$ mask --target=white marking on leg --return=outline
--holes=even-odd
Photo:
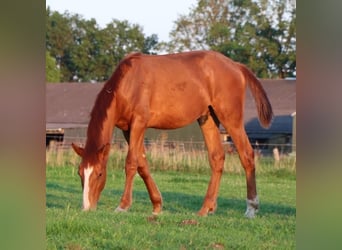
[[[124,209],[119,206],[115,209],[115,212],[127,212],[127,209]]]
[[[246,201],[247,207],[245,214],[246,217],[249,218],[254,218],[257,212],[258,212],[259,204],[258,196],[255,197],[255,198],[251,200],[247,199]]]
[[[89,182],[90,176],[93,171],[93,167],[89,167],[84,169],[84,182],[83,199],[83,210],[88,210],[90,206],[89,195]]]

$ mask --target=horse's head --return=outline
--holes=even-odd
[[[97,203],[99,199],[101,191],[102,191],[105,185],[106,179],[106,164],[110,148],[110,144],[108,143],[104,145],[95,152],[90,154],[83,148],[76,145],[72,142],[72,146],[75,152],[82,158],[81,162],[79,166],[78,173],[81,179],[82,188],[83,192],[83,210],[92,210],[96,209]]]

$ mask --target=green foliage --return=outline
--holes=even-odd
[[[56,59],[57,63],[61,70],[61,81],[64,82],[76,81],[81,82],[97,81],[101,82],[107,80],[111,75],[115,67],[126,54],[136,51],[141,51],[148,54],[153,52],[158,42],[158,37],[154,34],[145,38],[141,26],[135,24],[131,24],[127,21],[121,21],[114,19],[104,28],[100,28],[95,19],[87,20],[77,14],[71,14],[67,12],[61,14],[56,11],[52,11],[47,7],[46,14],[46,48],[50,55]]]
[[[47,52],[46,53],[46,65],[45,63],[46,69],[46,82],[49,83],[55,83],[60,82],[60,71],[58,67],[57,66],[55,59]]]
[[[198,0],[197,5],[192,8],[188,15],[181,15],[175,22],[175,28],[170,32],[171,42],[158,42],[158,35],[145,36],[140,25],[114,19],[105,28],[100,28],[94,19],[86,20],[80,15],[67,13],[61,14],[46,8],[46,49],[56,61],[61,73],[61,82],[76,81],[82,82],[95,81],[101,82],[108,79],[119,62],[126,54],[136,51],[140,51],[147,54],[156,54],[161,51],[176,52],[187,50],[209,49],[218,51],[231,58],[247,65],[261,78],[282,78],[295,76],[296,68],[296,10],[290,1],[256,0]]]
[[[82,212],[80,208],[82,200],[81,186],[76,166],[57,167],[53,164],[48,164],[46,170],[46,239],[47,249],[219,249],[294,249],[296,245],[295,237],[296,221],[296,183],[294,178],[258,174],[258,184],[261,207],[257,218],[251,220],[244,218],[243,214],[245,209],[245,179],[243,175],[235,174],[223,174],[218,201],[218,208],[215,214],[203,218],[195,215],[202,204],[210,175],[196,172],[162,171],[152,171],[153,176],[163,196],[164,208],[163,213],[156,217],[151,215],[152,207],[143,181],[137,176],[134,181],[133,204],[128,213],[115,213],[114,210],[119,202],[124,184],[124,171],[117,169],[109,169],[106,186],[101,195],[97,211],[91,212]]]
[[[176,22],[175,29],[171,31],[170,35],[172,39],[170,43],[163,46],[170,52],[177,51],[200,49],[210,49],[218,51],[230,57],[235,60],[248,65],[259,77],[268,78],[272,78],[276,77],[283,78],[295,75],[296,67],[296,28],[295,24],[296,20],[295,7],[291,5],[290,1],[253,0],[226,1],[228,0],[199,0],[198,5],[193,8],[188,15],[181,15]]]
[[[152,34],[152,35],[145,38],[145,40],[142,52],[146,54],[158,54],[153,50],[157,49],[158,41],[158,36],[156,34]]]

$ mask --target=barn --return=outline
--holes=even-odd
[[[270,100],[274,114],[274,118],[270,127],[266,129],[261,126],[258,120],[254,100],[249,90],[246,92],[245,114],[244,118],[245,124],[245,129],[250,141],[254,148],[266,153],[270,153],[275,147],[282,153],[289,153],[295,150],[295,132],[296,102],[296,79],[263,79],[261,82]],[[231,142],[229,136],[222,127],[220,129],[223,136],[223,141]]]
[[[52,84],[48,83],[46,86],[46,146],[48,147],[54,143],[65,145],[70,145],[71,141],[77,141],[82,142],[85,138],[87,125],[89,121],[89,114],[98,93],[105,83],[62,83]],[[270,152],[274,147],[278,148],[280,152],[287,153],[295,150],[295,128],[296,106],[296,79],[262,79],[261,81],[268,95],[274,111],[275,117],[270,128],[266,129],[262,128],[259,123],[257,118],[257,114],[253,99],[249,90],[246,92],[245,115],[245,128],[253,147],[265,153]],[[201,140],[200,131],[195,123],[182,129],[167,132],[172,134],[176,140]],[[229,136],[221,126],[220,128],[223,143],[231,143]],[[149,137],[153,137],[152,133],[147,133]],[[114,137],[118,137],[116,133]],[[178,134],[183,136],[177,136]]]

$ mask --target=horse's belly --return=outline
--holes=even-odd
[[[181,82],[177,84],[171,84],[162,89],[158,89],[157,94],[152,95],[149,107],[149,119],[148,126],[161,129],[173,129],[183,127],[190,124],[198,119],[202,115],[208,113],[208,107],[210,104],[210,99],[206,89],[202,87],[198,87],[198,85],[190,81],[188,82]]]
[[[202,115],[206,112],[208,111],[204,110],[197,110],[189,108],[190,109],[184,109],[180,107],[181,108],[170,109],[163,112],[151,112],[150,118],[148,123],[148,127],[152,128],[163,129],[174,129],[183,127],[188,125],[195,121]]]

